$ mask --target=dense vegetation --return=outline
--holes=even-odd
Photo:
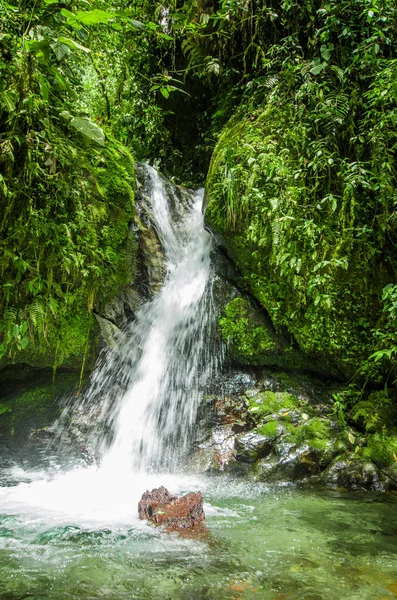
[[[92,345],[92,310],[100,308],[117,288],[133,279],[133,242],[128,233],[133,216],[134,160],[149,159],[181,183],[202,183],[207,172],[207,221],[240,270],[239,285],[255,297],[287,344],[282,351],[299,349],[311,359],[331,364],[342,377],[382,384],[394,382],[397,351],[397,316],[396,191],[397,11],[394,0],[312,0],[292,1],[191,0],[160,4],[143,0],[130,2],[62,0],[3,0],[1,6],[0,45],[0,153],[1,235],[0,352],[4,360],[32,361],[40,352],[57,365],[81,359]],[[221,320],[223,333],[235,341],[240,356],[258,363],[248,319],[230,307]],[[254,333],[265,349],[278,349],[259,328]]]

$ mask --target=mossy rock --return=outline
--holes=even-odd
[[[264,416],[276,413],[282,410],[291,410],[300,406],[300,402],[296,397],[289,393],[285,392],[279,392],[265,391],[257,394],[252,398],[249,399],[249,412],[254,418],[259,420]]]
[[[99,148],[83,140],[73,150],[74,160],[69,156],[70,140],[62,138],[64,143],[59,163],[62,167],[55,179],[48,179],[48,189],[41,186],[39,191],[32,187],[35,221],[23,212],[30,204],[25,202],[18,219],[23,219],[23,224],[16,222],[9,226],[7,240],[11,243],[17,231],[28,237],[13,241],[28,268],[16,275],[11,261],[4,278],[14,281],[14,290],[0,318],[0,368],[10,364],[26,364],[43,367],[63,366],[75,369],[92,368],[99,349],[99,328],[92,314],[94,310],[99,312],[118,290],[134,281],[136,244],[131,227],[134,215],[135,170],[133,160],[127,149],[114,140],[108,139],[105,147]],[[26,226],[27,221],[35,229],[32,234]]]
[[[362,454],[364,458],[371,461],[382,468],[397,464],[397,435],[388,435],[377,433],[366,436],[367,445],[362,449]]]
[[[54,379],[50,371],[39,370],[37,376],[38,384],[35,384],[35,369],[25,373],[26,377],[18,384],[15,374],[11,374],[14,378],[15,384],[14,391],[3,397],[0,406],[0,432],[5,440],[19,444],[28,438],[31,430],[46,427],[52,424],[59,415],[62,406],[59,401],[62,396],[69,396],[77,392],[79,384],[78,374],[71,372],[65,372],[57,374]],[[17,389],[26,390],[18,393]]]
[[[259,312],[253,308],[249,302],[245,299],[239,297],[233,299],[226,305],[223,316],[219,319],[222,335],[225,339],[231,343],[231,350],[233,354],[249,363],[254,363],[266,361],[266,358],[275,354],[279,349],[276,341],[276,337],[272,327]]]
[[[397,403],[395,397],[391,396],[383,391],[378,391],[370,394],[366,400],[361,400],[355,403],[350,412],[349,419],[360,429],[368,433],[382,432],[385,428],[390,431],[397,430]]]
[[[328,419],[316,417],[304,422],[297,426],[291,428],[287,436],[288,441],[294,442],[295,444],[300,445],[306,444],[311,447],[319,450],[324,451],[331,446],[335,438],[335,432],[333,431],[332,422]]]
[[[372,228],[374,213],[377,209],[377,196],[368,197],[366,203],[353,198],[346,183],[347,161],[342,157],[334,158],[319,171],[310,171],[306,158],[307,148],[316,143],[314,131],[297,118],[292,104],[279,105],[268,98],[264,105],[238,111],[225,127],[214,151],[206,183],[206,223],[237,268],[240,275],[239,288],[249,291],[266,311],[276,331],[284,330],[297,344],[303,355],[308,358],[305,368],[343,379],[352,376],[374,350],[377,343],[373,333],[382,318],[381,291],[395,276],[387,238],[381,242]],[[266,364],[266,353],[248,339],[249,328],[240,323],[234,329],[225,322],[228,335],[235,338],[237,347],[257,364]],[[328,178],[329,168],[333,173],[330,189],[318,192],[322,177]],[[346,205],[354,208],[347,218]],[[360,231],[367,226],[368,234],[362,236]]]

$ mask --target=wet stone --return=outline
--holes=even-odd
[[[146,519],[157,525],[164,525],[168,530],[183,529],[187,529],[198,525],[205,520],[202,497],[201,491],[196,493],[192,492],[180,498],[172,495],[168,491],[165,487],[161,486],[160,488],[145,492],[142,497],[138,505],[138,511],[140,519]]]
[[[269,437],[254,432],[250,432],[236,439],[235,438],[236,460],[247,463],[253,463],[258,459],[268,455],[272,450],[273,444]]]
[[[356,459],[353,454],[345,456],[338,456],[322,474],[322,482],[329,487],[337,488],[342,487],[348,490],[354,491],[359,490],[365,490],[384,491],[384,486],[379,469],[372,463],[363,459]]]

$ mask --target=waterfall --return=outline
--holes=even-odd
[[[181,202],[153,168],[146,166],[146,178],[144,196],[165,255],[166,273],[164,285],[156,297],[141,307],[134,320],[120,336],[119,347],[110,351],[95,373],[86,402],[93,412],[100,403],[112,434],[96,443],[101,459],[101,468],[120,473],[174,470],[187,451],[204,385],[214,368],[214,362],[210,339],[214,321],[210,256],[212,245],[210,235],[204,229],[201,209],[203,192],[184,192]],[[110,383],[117,376],[116,396]]]

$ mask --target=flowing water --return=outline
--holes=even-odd
[[[200,194],[184,194],[181,200],[149,166],[146,170],[146,212],[150,213],[165,252],[165,282],[159,294],[141,308],[132,324],[119,336],[117,348],[106,353],[93,377],[90,391],[71,417],[89,423],[94,417],[101,426],[92,430],[89,442],[94,460],[78,460],[65,468],[66,445],[57,454],[29,446],[29,460],[22,465],[12,456],[2,465],[0,486],[0,600],[18,600],[24,598],[60,600],[105,598],[111,600],[307,599],[383,599],[397,597],[397,521],[395,496],[346,494],[249,483],[220,476],[213,479],[185,474],[181,468],[195,424],[197,411],[206,382],[216,370],[212,340],[215,313],[212,299],[211,238],[203,229]],[[206,527],[194,537],[167,533],[138,520],[136,504],[145,490],[164,485],[174,494],[200,489],[205,497]],[[59,422],[65,428],[66,417]]]

